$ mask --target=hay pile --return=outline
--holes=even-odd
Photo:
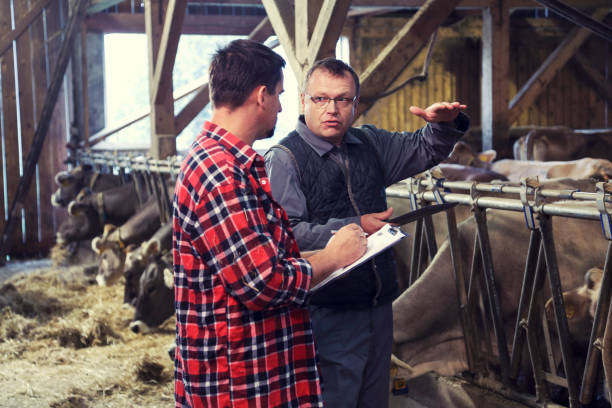
[[[0,285],[0,394],[0,407],[16,407],[90,408],[99,407],[173,407],[173,363],[167,355],[167,347],[174,339],[174,322],[171,318],[158,331],[145,336],[132,333],[128,328],[134,310],[122,305],[123,286],[100,287],[91,284],[91,276],[85,273],[82,267],[74,266],[61,268],[48,268],[12,278]]]

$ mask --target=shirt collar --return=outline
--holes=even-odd
[[[335,145],[319,137],[312,132],[305,123],[304,115],[300,115],[297,122],[296,131],[315,151],[320,157],[331,151],[335,146]],[[348,131],[344,136],[343,143],[352,144],[360,144],[363,142],[354,135],[350,127]]]
[[[250,146],[244,142],[227,130],[211,122],[206,121],[203,126],[203,130],[198,139],[205,137],[211,138],[217,141],[235,156],[238,161],[248,168],[250,168],[258,159],[262,159],[260,155]]]

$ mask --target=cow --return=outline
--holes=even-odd
[[[121,177],[111,174],[105,174],[95,171],[91,165],[85,164],[76,167],[69,171],[63,171],[56,174],[55,179],[58,189],[51,195],[51,202],[54,207],[65,207],[81,193],[86,191],[97,192],[105,191],[121,185]]]
[[[135,311],[133,320],[128,327],[135,333],[147,333],[167,320],[174,312],[174,293],[172,263],[172,253],[169,251],[155,257],[152,262],[148,264],[141,276],[139,282],[138,294],[135,303]]]
[[[134,306],[137,298],[140,278],[146,266],[163,253],[170,251],[172,243],[172,223],[166,223],[159,228],[151,238],[132,250],[128,251],[125,258],[124,271],[125,282],[124,291],[124,303]]]
[[[411,370],[399,369],[400,376],[408,379],[433,371],[443,375],[454,375],[468,369],[462,328],[460,324],[458,300],[451,260],[449,242],[445,241],[423,274],[393,302],[394,336],[397,356],[410,366]],[[495,210],[487,210],[487,218],[495,276],[501,304],[501,315],[506,331],[508,340],[512,340],[530,231],[525,226],[524,213]],[[583,271],[602,263],[607,246],[598,221],[553,216],[553,229],[555,234],[559,271],[563,288],[575,288],[581,284]],[[458,259],[466,273],[470,270],[471,255],[474,249],[475,219],[471,217],[458,224],[458,252],[464,255]],[[547,288],[544,299],[551,296]]]
[[[477,153],[466,143],[462,141],[458,141],[453,148],[447,159],[443,160],[441,163],[456,164],[473,167],[488,169],[490,168],[490,164],[497,156],[496,150],[488,150]]]
[[[155,231],[159,229],[160,225],[160,213],[158,204],[155,197],[151,197],[141,208],[124,223],[119,228],[109,224],[105,225],[104,233],[101,237],[97,237],[92,240],[92,248],[100,257],[100,261],[96,279],[99,285],[104,286],[111,285],[117,281],[122,275],[124,271],[124,264],[127,250],[130,245],[134,246],[140,244],[145,240],[151,237]]]
[[[127,183],[118,187],[102,192],[88,194],[78,201],[74,200],[68,206],[69,217],[60,225],[57,235],[57,242],[62,244],[94,238],[103,233],[103,228],[106,223],[120,225],[127,221],[138,209],[138,198],[133,183]]]
[[[584,276],[584,283],[579,287],[563,292],[564,303],[570,335],[575,343],[584,348],[588,347],[592,327],[598,300],[601,289],[603,270],[599,267],[595,266],[587,270]],[[545,303],[545,311],[548,321],[554,326],[555,317],[551,298]]]
[[[612,129],[594,130],[575,130],[562,126],[544,127],[533,126],[513,129],[513,133],[523,135],[514,142],[513,149],[514,159],[521,160],[556,161],[574,160],[585,157],[612,159]]]
[[[579,179],[592,178],[607,181],[612,175],[612,162],[606,159],[588,158],[583,158],[578,160],[568,161],[528,161],[504,159],[491,163],[489,169],[495,172],[503,174],[511,181],[518,181],[524,177],[538,177],[542,179],[567,178]]]

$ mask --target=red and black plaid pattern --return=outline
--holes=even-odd
[[[263,159],[249,146],[227,131],[207,121],[184,161],[177,181],[174,200],[173,235],[177,346],[175,364],[175,391],[176,407],[322,407],[313,338],[308,312],[303,306],[312,274],[310,263],[301,258],[284,210],[272,199]]]

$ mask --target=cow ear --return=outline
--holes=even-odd
[[[93,251],[97,253],[98,255],[101,253],[102,247],[102,241],[100,237],[96,237],[92,240],[91,244]]]
[[[174,279],[173,272],[168,268],[164,268],[164,282],[167,288],[169,289],[173,289],[174,287]]]
[[[598,283],[601,281],[603,274],[603,270],[599,268],[590,268],[585,274],[585,283],[588,289],[593,289],[596,285]]]
[[[487,150],[479,153],[478,154],[478,159],[483,162],[490,163],[494,161],[498,153],[494,150]]]

